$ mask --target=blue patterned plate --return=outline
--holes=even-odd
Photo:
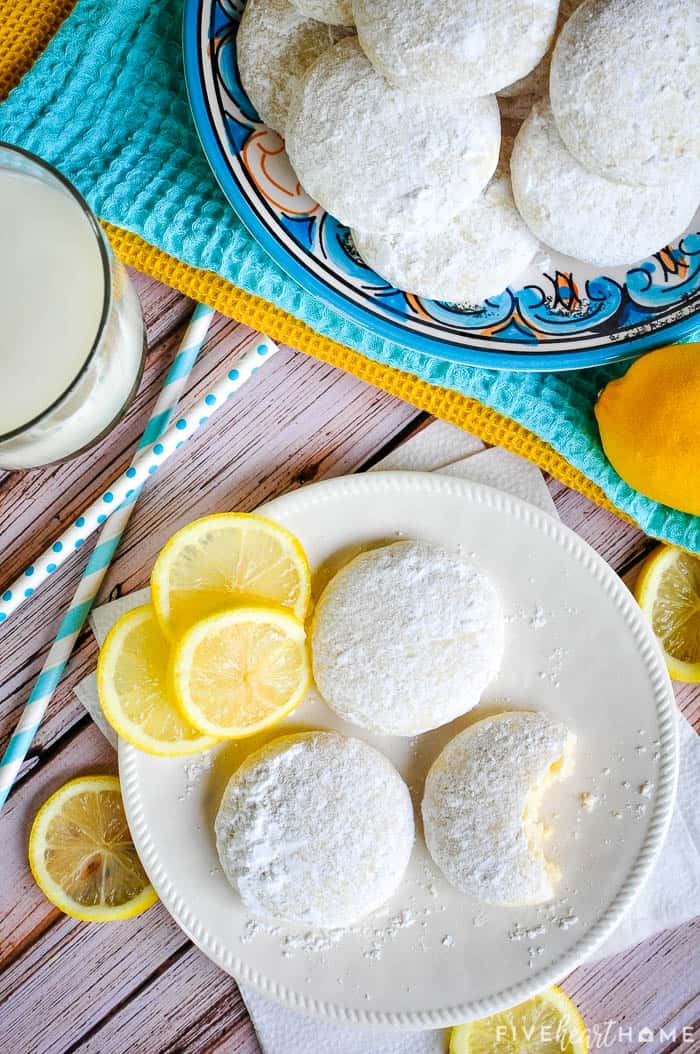
[[[512,288],[480,304],[456,304],[432,301],[396,290],[362,263],[355,250],[348,231],[304,193],[291,169],[280,136],[263,126],[239,82],[234,41],[245,0],[184,0],[184,55],[187,84],[196,126],[216,177],[238,216],[278,265],[309,293],[381,337],[444,360],[496,369],[539,370],[570,369],[607,363],[689,335],[700,323],[700,212],[690,230],[678,242],[630,269],[611,268],[602,276],[589,266],[552,252],[542,253]]]

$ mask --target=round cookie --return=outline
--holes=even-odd
[[[320,55],[339,39],[338,30],[328,25],[305,17],[287,0],[248,0],[241,21],[236,39],[237,62],[242,85],[264,123],[283,136],[291,99],[306,73]]]
[[[515,206],[508,172],[499,172],[491,181],[485,191],[443,231],[384,235],[352,231],[353,241],[360,255],[370,267],[395,287],[424,298],[455,303],[477,303],[502,292],[528,265],[536,253],[539,243],[522,219]]]
[[[377,71],[398,87],[421,94],[439,94],[440,101],[451,93],[474,98],[495,92],[529,73],[546,53],[555,31],[559,0],[441,0],[431,3],[420,0],[353,0],[353,12],[361,44]]]
[[[352,0],[291,0],[297,10],[306,16],[328,24],[347,26],[353,26]]]
[[[324,53],[310,71],[294,98],[287,121],[286,144],[289,159],[305,191],[341,223],[364,230],[400,233],[407,229],[443,227],[484,189],[497,165],[500,140],[500,117],[495,96],[465,101],[446,99],[439,113],[428,99],[393,88],[372,68],[355,38],[346,38]]]
[[[609,179],[636,185],[660,185],[686,178],[700,180],[700,5],[697,0],[586,0],[568,21],[555,45],[550,76],[550,100],[562,139],[582,164]]]
[[[498,594],[490,581],[460,557],[440,547],[425,542],[405,541],[362,553],[340,570],[327,586],[316,606],[311,634],[313,671],[317,686],[328,705],[346,720],[380,734],[414,736],[445,724],[473,708],[499,667],[503,649],[503,618]]]
[[[545,902],[552,899],[559,870],[545,859],[541,846],[542,828],[538,821],[539,801],[545,789],[555,778],[567,775],[575,739],[563,725],[543,714],[528,712],[510,712],[478,721],[452,739],[434,762],[426,779],[422,808],[425,839],[431,856],[450,883],[463,893],[474,896],[485,902],[507,906],[521,906]]]
[[[647,257],[671,242],[686,230],[692,220],[697,204],[697,186],[677,180],[663,189],[627,185],[610,181],[585,169],[566,147],[560,136],[549,104],[543,101],[536,104],[517,135],[511,160],[512,187],[517,207],[532,232],[551,248],[582,261],[601,267],[632,264]]]
[[[407,866],[414,841],[414,818],[409,791],[396,770],[382,754],[361,741],[330,732],[310,732],[281,737],[250,755],[228,781],[215,821],[216,845],[224,874],[253,914],[278,920],[328,928],[351,925],[380,906],[397,890]]]

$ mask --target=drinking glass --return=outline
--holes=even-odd
[[[97,220],[82,196],[54,167],[20,148],[0,141],[0,469],[31,468],[74,456],[107,435],[124,413],[139,386],[145,355],[145,330],[139,301],[123,265],[116,259]]]

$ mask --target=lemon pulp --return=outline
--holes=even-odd
[[[217,741],[210,736],[205,736],[183,717],[174,700],[169,680],[169,646],[163,635],[152,606],[146,605],[129,611],[117,621],[108,635],[100,652],[97,671],[98,692],[104,714],[117,733],[137,748],[152,754],[168,756],[191,754],[210,748]]]
[[[173,654],[173,685],[178,704],[187,720],[205,732],[225,739],[251,735],[278,722],[301,701],[309,685],[310,677],[304,627],[294,616],[279,609],[239,608],[227,610],[195,624],[180,640]]]
[[[700,682],[700,559],[675,547],[661,545],[654,550],[643,566],[635,590],[637,598],[662,646],[671,676],[680,681]]]
[[[118,778],[114,776],[87,776],[70,781],[47,800],[38,813],[31,830],[29,846],[29,862],[36,881],[49,900],[65,913],[87,921],[107,921],[128,918],[140,913],[153,904],[157,898],[137,855],[125,817]]]
[[[235,605],[260,603],[290,609],[300,620],[306,617],[310,595],[310,572],[307,559],[297,539],[282,527],[257,515],[229,513],[212,515],[193,522],[173,536],[157,558],[151,578],[153,604],[165,635],[173,641],[194,624],[212,614]]]

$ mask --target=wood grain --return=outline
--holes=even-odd
[[[116,771],[116,758],[71,692],[74,684],[95,666],[96,650],[90,634],[85,631],[2,818],[3,846],[0,860],[0,1053],[26,1054],[212,1052],[258,1054],[259,1046],[236,985],[193,947],[158,904],[139,919],[111,926],[87,925],[63,917],[50,906],[31,879],[26,862],[27,834],[39,804],[67,778],[87,771]],[[365,468],[426,421],[415,409],[332,368],[285,348],[160,475],[143,495],[103,589],[104,598],[144,586],[155,554],[173,530],[194,517],[217,509],[246,509],[306,482]],[[0,476],[1,580],[9,580],[129,459],[192,308],[191,302],[149,278],[135,275],[148,327],[150,348],[144,381],[134,405],[109,441],[76,461],[42,470]],[[686,1026],[700,1019],[698,964],[700,957],[700,927],[692,924],[661,934],[616,958],[578,969],[564,982],[591,1027],[614,1019],[635,1027]],[[85,556],[33,598],[23,619],[0,630],[0,748],[4,745],[24,702]],[[562,519],[594,546],[629,585],[652,544],[642,533],[550,479],[550,489]],[[253,339],[247,328],[217,317],[206,352],[195,371],[183,402],[192,402],[235,350]],[[700,722],[700,691],[690,685],[678,688],[678,700],[690,719]],[[670,1054],[672,1047],[649,1044],[642,1050]],[[639,1048],[633,1041],[613,1049],[632,1052]],[[680,1047],[684,1054],[700,1049],[700,1026],[697,1045]]]
[[[265,500],[312,480],[355,471],[418,415],[412,407],[333,368],[285,349],[160,470],[157,482],[147,486],[101,591],[103,599],[145,586],[156,554],[170,535],[188,520],[215,510],[250,510]],[[157,334],[141,391],[126,420],[122,422],[108,442],[86,456],[47,470],[5,476],[1,493],[3,544],[2,581],[9,581],[128,463],[193,306],[180,296],[186,310],[177,312],[166,300],[172,327],[152,324]],[[0,653],[3,657],[0,744],[8,739],[60,620],[65,601],[75,587],[94,540],[22,608],[21,624],[13,620],[0,630]],[[87,630],[81,638],[70,668],[50,706],[23,771],[29,771],[84,712],[72,696],[72,688],[95,664],[96,648]],[[249,329],[218,317],[202,361],[198,364],[182,401],[185,406],[203,393],[234,351],[255,340]],[[147,279],[141,296],[164,288]]]

